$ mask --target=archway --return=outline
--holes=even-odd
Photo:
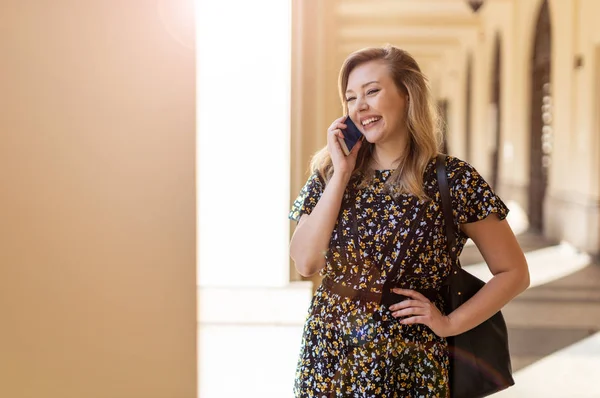
[[[552,132],[551,93],[551,25],[548,1],[544,0],[540,10],[537,22],[531,67],[531,106],[530,129],[530,169],[529,202],[528,210],[529,214],[529,222],[531,230],[538,232],[543,232],[543,210],[548,178],[548,169],[550,165],[550,155],[551,147],[550,140]]]

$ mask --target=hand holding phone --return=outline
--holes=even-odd
[[[338,138],[342,150],[347,157],[356,143],[364,137],[358,128],[354,123],[348,115],[343,123],[346,124],[347,128],[341,131],[344,136],[344,139]]]

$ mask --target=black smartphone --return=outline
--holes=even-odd
[[[342,131],[344,139],[337,138],[343,151],[346,156],[349,155],[352,149],[357,142],[362,139],[363,135],[358,128],[354,123],[349,116],[345,119],[344,123],[348,127]]]

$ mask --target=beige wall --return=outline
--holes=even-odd
[[[600,182],[598,177],[600,169],[597,114],[598,97],[595,93],[598,86],[596,47],[599,41],[600,31],[593,18],[600,13],[600,3],[593,0],[561,1],[550,0],[550,9],[552,24],[552,81],[554,145],[546,201],[542,205],[545,209],[546,235],[555,240],[565,240],[593,253],[600,253],[599,228],[599,212]],[[502,87],[502,150],[512,146],[512,158],[505,150],[501,159],[501,185],[498,189],[505,199],[517,200],[526,210],[528,201],[529,172],[530,68],[537,17],[542,0],[491,2],[482,10],[485,30],[483,41],[476,50],[477,63],[475,90],[475,131],[479,136],[474,144],[478,155],[473,161],[486,175],[490,171],[484,158],[488,123],[483,106],[489,102],[491,56],[493,49],[493,32],[501,32],[503,42]],[[574,66],[575,55],[582,55],[584,63],[579,69]]]
[[[189,0],[116,2],[63,0],[40,2],[4,0],[0,12],[2,63],[0,78],[0,304],[0,396],[14,398],[155,398],[196,396],[195,157],[195,57],[193,47],[193,11]]]

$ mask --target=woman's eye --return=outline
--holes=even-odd
[[[351,97],[346,99],[347,102],[350,102],[356,99],[353,97]]]
[[[376,93],[380,91],[379,89],[373,89],[371,90],[370,90],[366,93],[369,95]]]

